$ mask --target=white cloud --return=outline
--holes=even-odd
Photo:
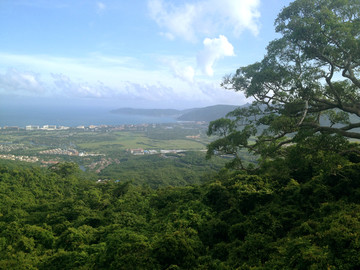
[[[53,86],[49,84],[45,86],[58,96],[64,96],[70,98],[97,98],[117,100],[135,100],[142,101],[143,105],[145,101],[149,104],[161,104],[165,107],[169,104],[180,106],[183,104],[188,104],[205,106],[211,104],[240,104],[245,103],[245,98],[243,94],[230,91],[226,91],[219,86],[219,83],[199,82],[194,82],[191,84],[184,84],[181,89],[177,89],[170,85],[166,85],[161,82],[153,84],[147,84],[130,81],[123,81],[116,87],[111,87],[100,81],[93,83],[76,81],[63,74],[51,74]]]
[[[177,7],[171,4],[167,4],[160,0],[149,0],[148,5],[150,12],[150,16],[156,21],[159,26],[163,27],[168,28],[169,32],[163,33],[161,34],[173,40],[175,36],[180,36],[189,41],[195,41],[195,35],[193,27],[194,21],[197,15],[197,9],[196,5],[186,4],[180,7]]]
[[[163,32],[158,33],[162,36],[163,36],[170,40],[174,40],[175,38],[176,37],[172,34],[168,32],[163,33],[165,32]]]
[[[55,89],[58,93],[63,94],[69,97],[78,97],[85,98],[83,97],[96,98],[98,97],[103,98],[113,97],[117,95],[119,91],[117,89],[107,86],[103,82],[99,81],[94,83],[84,82],[77,82],[73,80],[67,76],[63,74],[52,74],[51,75],[53,79],[53,84],[55,85]]]
[[[94,55],[88,58],[58,58],[41,55],[17,55],[0,53],[0,98],[4,95],[14,93],[18,95],[42,97],[54,97],[108,99],[114,102],[125,105],[131,101],[134,106],[159,107],[166,107],[173,106],[177,107],[202,106],[221,103],[228,104],[241,102],[238,92],[226,91],[219,87],[220,83],[215,77],[202,82],[200,78],[194,79],[195,72],[193,67],[197,64],[195,58],[183,57],[178,55],[159,58],[161,65],[154,69],[146,69],[134,58],[118,58],[110,56]],[[226,50],[220,44],[217,50],[222,50],[222,54],[213,52],[216,56],[231,54],[231,50]],[[221,38],[210,40],[208,47],[216,47],[217,42],[222,45]],[[3,69],[10,66],[17,66],[19,69]],[[32,70],[26,73],[22,70]]]
[[[189,83],[193,83],[194,79],[195,71],[193,67],[189,65],[185,65],[185,66],[174,61],[167,62],[170,67],[175,77],[181,79],[181,80]]]
[[[219,38],[215,38],[213,39],[207,38],[203,41],[204,49],[198,54],[197,58],[197,62],[198,66],[202,71],[205,75],[212,76],[214,72],[213,67],[215,61],[225,56],[234,56],[234,49],[232,45],[225,36],[221,35],[220,34]]]
[[[59,57],[55,57],[47,55],[32,55],[12,54],[0,53],[0,71],[9,67],[21,67],[21,69],[30,70],[34,71],[42,75],[42,78],[46,81],[52,81],[53,79],[50,73],[63,74],[73,78],[82,78],[86,81],[93,83],[99,80],[101,81],[105,81],[112,86],[116,86],[119,81],[129,80],[133,80],[152,83],[156,82],[158,77],[161,77],[162,73],[155,70],[145,70],[142,62],[138,59],[131,57],[126,57],[106,56],[99,54],[93,54],[88,57],[82,58]]]
[[[189,3],[185,2],[181,2],[177,5],[164,0],[148,0],[148,6],[151,18],[162,28],[168,30],[163,35],[171,39],[178,37],[182,38],[188,41],[195,42],[199,36],[215,34],[219,32],[225,32],[230,29],[233,31],[236,36],[240,35],[243,30],[249,30],[256,36],[259,31],[259,24],[258,19],[260,16],[259,8],[260,0],[206,0]]]
[[[211,104],[213,105],[217,104],[240,105],[244,104],[248,101],[242,92],[229,91],[225,90],[219,86],[219,83],[202,82],[198,82],[197,87],[204,97],[206,97],[207,103],[208,101],[207,105]]]
[[[97,5],[97,11],[100,15],[101,14],[105,11],[106,7],[106,5],[102,2],[97,2],[96,7]]]
[[[194,77],[195,73],[194,68],[190,66],[186,66],[186,67],[180,70],[175,70],[175,72],[176,76],[180,78],[189,82],[193,82]]]
[[[40,93],[44,92],[44,86],[40,79],[39,74],[32,72],[22,72],[15,69],[8,69],[5,74],[0,74],[0,91],[7,93],[19,92],[28,93]]]
[[[233,33],[237,36],[246,29],[250,30],[254,35],[258,34],[260,26],[258,20],[260,16],[259,8],[260,6],[260,0],[224,0],[220,1],[212,0],[211,3],[212,7],[216,9],[221,16],[221,20],[227,25],[233,28]]]
[[[124,92],[125,90],[126,96],[139,99],[147,100],[151,102],[154,101],[166,101],[170,99],[174,99],[178,98],[174,90],[171,86],[166,86],[161,83],[153,84],[143,84],[132,82],[125,82],[125,84],[121,87]]]
[[[194,83],[195,70],[194,68],[196,61],[195,57],[189,57],[178,55],[169,55],[165,56],[161,56],[156,59],[160,62],[163,69],[166,70],[170,71],[172,76],[178,79],[183,82],[190,84]]]
[[[57,92],[67,96],[67,97],[90,98],[112,98],[119,99],[124,98],[139,99],[151,101],[167,100],[178,97],[175,93],[173,88],[169,86],[165,86],[161,83],[153,84],[145,84],[128,81],[124,81],[118,84],[118,87],[111,87],[104,84],[103,82],[99,81],[95,83],[73,81],[70,77],[63,74],[51,74]]]

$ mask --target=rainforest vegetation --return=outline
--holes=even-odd
[[[296,146],[288,146],[288,158],[266,162],[256,173],[251,174],[225,169],[209,177],[205,184],[153,189],[147,186],[137,186],[125,181],[109,181],[98,183],[92,180],[73,163],[62,163],[48,169],[29,166],[22,166],[17,163],[3,163],[0,167],[0,269],[290,269],[356,269],[360,264],[360,203],[360,157],[354,153],[345,156],[329,151],[316,151]],[[313,143],[329,139],[319,136]]]
[[[207,158],[220,154],[229,154],[232,158],[223,169],[205,174],[201,182],[178,186],[171,182],[153,188],[144,182],[133,183],[126,178],[95,182],[89,173],[81,171],[76,163],[64,162],[45,168],[10,161],[0,162],[0,269],[360,269],[360,150],[358,142],[360,122],[359,70],[360,62],[360,3],[356,0],[296,0],[283,10],[276,21],[276,29],[282,37],[269,44],[267,54],[262,61],[240,69],[225,78],[223,85],[252,97],[256,100],[251,106],[236,110],[227,117],[210,122],[208,135],[217,135],[216,139],[208,144]],[[245,162],[242,154],[245,150],[254,155],[258,162]],[[108,169],[117,174],[115,165]],[[192,156],[194,163],[198,162],[197,156]]]

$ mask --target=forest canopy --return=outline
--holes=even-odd
[[[224,118],[211,122],[208,134],[217,134],[220,138],[209,144],[208,155],[219,153],[231,154],[235,157],[230,164],[232,169],[224,168],[213,174],[208,173],[201,185],[189,181],[187,186],[162,186],[155,189],[143,182],[136,186],[124,178],[96,182],[73,162],[58,163],[48,169],[11,161],[0,161],[0,269],[202,269],[360,269],[360,156],[357,143],[350,142],[349,138],[358,138],[360,101],[358,80],[360,60],[359,45],[359,21],[360,3],[356,0],[296,0],[280,13],[276,22],[277,31],[283,36],[269,44],[267,54],[262,61],[240,69],[224,80],[224,86],[240,91],[255,99],[253,105],[236,110]],[[250,150],[260,158],[257,169],[245,168],[242,159],[242,150]],[[197,155],[191,155],[181,161],[181,168],[201,164]],[[119,174],[115,165],[109,168],[108,174]],[[168,165],[175,159],[170,155]],[[159,174],[164,168],[157,167]]]
[[[220,119],[210,123],[208,135],[218,135],[222,137],[208,146],[208,156],[212,155],[216,152],[232,154],[236,157],[238,168],[243,166],[238,151],[243,148],[264,157],[282,154],[285,145],[308,143],[315,136],[326,136],[327,140],[333,139],[335,144],[339,141],[339,137],[360,139],[360,77],[360,2],[355,0],[297,0],[282,10],[275,21],[276,31],[281,37],[270,42],[267,48],[267,53],[261,61],[238,69],[235,73],[225,77],[221,85],[227,89],[242,92],[254,101],[251,106],[240,108],[228,114],[228,119]],[[342,152],[359,151],[355,145],[350,145],[342,141]],[[254,144],[248,141],[256,136]]]

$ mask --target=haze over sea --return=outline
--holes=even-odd
[[[22,106],[9,106],[4,105],[0,107],[0,127],[9,126],[15,126],[24,127],[27,125],[37,125],[41,126],[46,125],[52,125],[74,127],[81,125],[87,126],[92,125],[115,125],[130,124],[153,123],[161,123],[176,122],[176,119],[169,117],[151,117],[136,115],[128,115],[111,113],[109,108],[90,106],[76,106],[74,105],[65,107],[57,106],[39,106],[22,104]],[[115,106],[113,109],[117,109]]]

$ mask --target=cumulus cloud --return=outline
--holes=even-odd
[[[231,29],[236,36],[246,29],[251,31],[256,36],[259,31],[259,24],[258,19],[260,16],[259,8],[260,0],[206,0],[189,3],[187,2],[181,2],[177,5],[164,0],[148,0],[148,6],[151,18],[162,28],[168,31],[160,33],[170,39],[179,37],[189,41],[195,42],[199,35],[208,35],[224,31]]]
[[[194,77],[195,73],[194,68],[190,66],[187,66],[181,69],[175,69],[175,75],[181,79],[189,82],[193,82]]]
[[[221,16],[221,20],[227,25],[233,28],[234,34],[238,35],[246,29],[250,30],[254,35],[257,35],[259,31],[259,24],[258,20],[260,16],[259,8],[260,4],[260,0],[226,0],[220,1],[213,0],[211,3],[212,7],[216,9]]]
[[[39,74],[31,72],[26,72],[15,69],[8,69],[5,74],[0,74],[0,89],[6,93],[18,92],[29,93],[39,93],[43,92],[45,88],[43,82],[41,82]]]
[[[129,97],[147,100],[151,102],[152,101],[161,101],[161,100],[165,101],[171,99],[177,98],[176,93],[174,96],[174,90],[171,86],[166,86],[160,83],[156,84],[143,84],[132,82],[127,82],[121,87],[124,92],[125,90],[124,94]]]
[[[144,84],[127,81],[119,82],[118,87],[110,87],[99,81],[95,83],[81,82],[77,82],[63,74],[50,74],[53,78],[53,82],[57,91],[58,92],[69,97],[88,98],[112,98],[119,99],[126,98],[139,99],[151,101],[166,100],[178,97],[174,95],[174,90],[172,87],[166,86],[160,83],[156,84]]]
[[[161,0],[149,0],[148,4],[150,15],[157,23],[159,26],[167,28],[169,31],[161,34],[169,38],[170,39],[174,39],[175,36],[180,36],[189,41],[195,40],[195,30],[193,26],[198,11],[196,5],[188,4],[179,7],[174,5],[165,3]]]
[[[219,87],[220,82],[213,78],[211,79],[212,83],[194,79],[196,59],[189,57],[185,58],[180,56],[167,56],[161,59],[162,64],[160,70],[144,70],[132,68],[121,68],[121,65],[128,62],[121,59],[116,60],[106,57],[100,61],[101,65],[95,65],[95,59],[64,59],[50,58],[38,56],[4,55],[0,54],[2,61],[8,63],[7,65],[16,64],[20,66],[29,66],[33,64],[36,71],[24,71],[20,69],[10,69],[6,71],[0,71],[0,95],[14,93],[18,96],[55,97],[79,98],[109,100],[123,104],[134,104],[131,106],[158,107],[179,107],[202,106],[221,103],[225,104],[242,102],[237,92],[227,91]],[[202,52],[204,59],[211,59],[203,62],[203,66],[215,64],[217,60],[223,56],[231,54],[231,50],[224,50],[226,42],[221,37],[214,39],[208,39]],[[212,51],[213,47],[217,49]]]
[[[197,62],[198,66],[202,71],[205,75],[212,76],[214,72],[213,67],[215,61],[225,56],[234,56],[234,49],[232,45],[225,36],[221,35],[220,34],[219,38],[215,38],[213,39],[207,38],[203,41],[204,49],[198,54],[197,58]]]
[[[57,91],[66,95],[70,97],[109,97],[113,96],[116,92],[116,90],[107,86],[103,83],[99,81],[96,83],[80,82],[76,82],[72,80],[67,76],[63,74],[52,74],[53,82]]]
[[[198,81],[197,86],[199,90],[206,99],[208,103],[206,104],[219,104],[240,105],[244,104],[248,101],[245,96],[242,92],[228,91],[227,91],[220,87],[218,83],[203,82],[199,82]]]
[[[170,61],[169,64],[174,76],[184,81],[189,83],[193,83],[194,79],[195,71],[193,67],[189,65],[184,66],[174,61]]]

